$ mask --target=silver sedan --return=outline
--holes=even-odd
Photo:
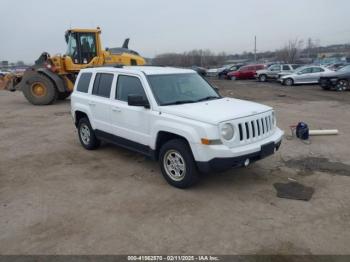
[[[280,77],[279,80],[283,85],[291,86],[295,84],[316,84],[318,83],[321,76],[326,76],[330,75],[335,72],[327,68],[320,66],[305,66],[295,70],[293,73],[286,75]]]

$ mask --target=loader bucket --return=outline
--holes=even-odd
[[[21,80],[23,76],[23,74],[7,74],[3,76],[0,76],[0,90],[15,91],[16,91],[16,87]]]

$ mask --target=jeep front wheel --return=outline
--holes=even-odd
[[[198,180],[198,173],[196,165],[190,148],[186,141],[179,139],[175,139],[169,141],[162,146],[160,150],[159,160],[161,168],[162,173],[167,182],[173,186],[180,188],[187,188],[195,184]]]

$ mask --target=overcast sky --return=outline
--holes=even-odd
[[[344,43],[350,43],[350,0],[224,0],[220,1],[208,0],[74,0],[26,0],[20,1],[0,0],[1,7],[0,24],[0,60],[33,62],[44,50],[52,54],[64,53],[66,49],[64,38],[64,31],[71,27],[87,28],[101,26],[103,47],[113,47],[120,46],[126,37],[131,37],[130,47],[146,57],[151,57],[164,52],[181,52],[196,49],[210,49],[216,52],[239,53],[245,51],[253,51],[254,45],[254,35],[257,35],[258,51],[274,50],[281,47],[290,39],[300,38],[305,40],[309,37],[319,40],[321,45]]]

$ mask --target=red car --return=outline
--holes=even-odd
[[[228,79],[254,79],[256,74],[257,69],[258,70],[265,69],[265,65],[261,64],[250,64],[252,65],[247,65],[240,68],[239,70],[231,72],[227,74]]]

